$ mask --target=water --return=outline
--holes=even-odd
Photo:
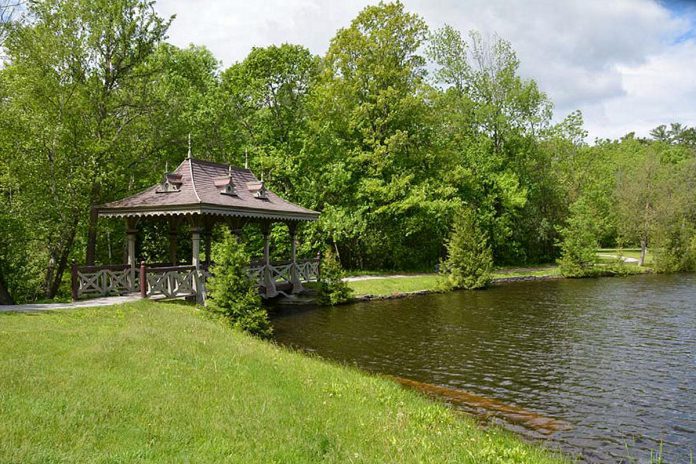
[[[356,365],[367,370],[443,387],[438,390],[456,389],[495,400],[570,425],[542,436],[539,430],[490,411],[495,421],[532,439],[543,439],[549,448],[559,448],[588,462],[650,462],[650,454],[662,446],[665,462],[689,462],[691,450],[696,454],[696,275],[649,275],[623,278],[529,282],[502,285],[484,291],[462,292],[356,304],[334,308],[283,309],[272,318],[278,342],[315,352],[327,358]],[[480,408],[451,400],[452,406],[480,412]]]

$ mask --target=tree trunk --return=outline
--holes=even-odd
[[[79,220],[79,216],[75,214],[75,217],[67,232],[65,239],[65,243],[60,254],[54,276],[53,281],[48,289],[47,296],[49,298],[55,297],[60,287],[63,275],[68,263],[68,259],[73,246]]]
[[[97,227],[97,223],[98,217],[97,213],[96,208],[92,207],[90,211],[89,221],[88,228],[87,247],[86,254],[86,264],[92,267],[95,263],[96,253]]]
[[[641,248],[639,262],[639,266],[644,266],[647,248],[647,242],[645,239],[641,239],[640,244]]]
[[[5,282],[3,277],[0,273],[0,305],[10,305],[14,304],[14,300],[7,290]]]
[[[96,256],[97,227],[98,215],[95,206],[91,206],[88,228],[86,259],[86,265],[94,265]],[[94,205],[98,203],[101,187],[99,183],[95,182],[92,187],[91,194],[91,205]]]

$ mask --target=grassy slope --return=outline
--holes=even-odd
[[[190,306],[145,301],[116,307],[37,314],[0,315],[0,462],[285,462],[557,462],[544,451],[521,443],[515,436],[495,430],[484,431],[467,418],[383,379],[298,354],[235,332],[200,315]]]

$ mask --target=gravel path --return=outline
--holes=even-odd
[[[58,310],[67,309],[74,309],[88,307],[99,307],[110,306],[138,300],[141,298],[139,294],[131,294],[123,296],[105,297],[66,303],[34,304],[8,305],[0,305],[0,313],[15,312],[37,312]]]

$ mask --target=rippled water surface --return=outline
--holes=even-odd
[[[662,441],[666,462],[689,462],[691,449],[696,453],[696,275],[659,276],[659,274],[624,278],[513,283],[475,292],[459,292],[326,308],[282,310],[273,317],[277,341],[372,371],[448,388],[459,389],[569,424],[570,428],[543,435],[549,446],[580,455],[588,462],[649,462],[651,450],[658,450]],[[542,437],[535,429],[502,418],[504,425],[535,439]],[[465,404],[452,404],[467,409]]]

